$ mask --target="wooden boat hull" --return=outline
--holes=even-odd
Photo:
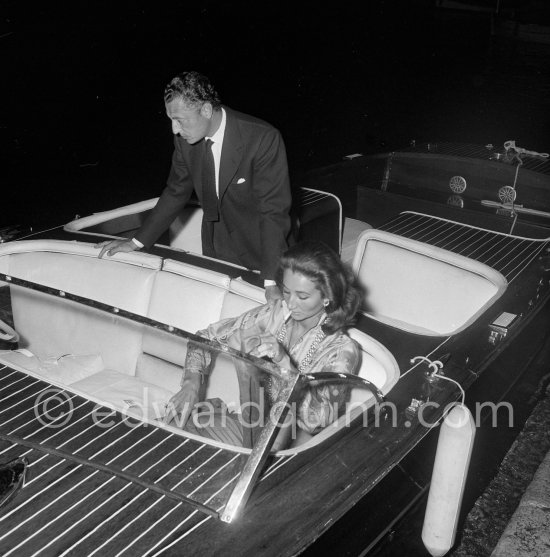
[[[509,217],[487,212],[476,197],[472,210],[436,201],[430,189],[410,194],[414,187],[399,193],[370,180],[370,165],[356,160],[346,164],[312,173],[312,180],[340,196],[345,216],[375,223],[377,230],[366,235],[376,241],[396,238],[397,243],[435,258],[442,251],[453,265],[466,258],[475,269],[488,269],[504,280],[507,287],[471,321],[446,334],[437,329],[423,331],[365,312],[358,317],[357,329],[377,340],[394,356],[402,376],[386,395],[387,407],[373,406],[330,435],[320,436],[304,449],[283,451],[271,455],[242,512],[230,524],[221,520],[226,499],[221,496],[233,486],[246,453],[227,447],[215,447],[194,438],[181,437],[151,421],[133,420],[129,429],[125,413],[98,405],[112,423],[108,429],[99,429],[87,414],[98,402],[68,388],[64,390],[9,364],[0,370],[1,409],[0,454],[7,459],[25,456],[31,464],[27,484],[0,512],[0,553],[30,555],[40,550],[44,555],[100,554],[105,555],[179,555],[183,553],[221,555],[230,551],[244,555],[293,555],[346,550],[353,554],[373,549],[425,495],[430,481],[439,424],[449,406],[461,398],[461,388],[478,425],[492,421],[497,404],[504,403],[523,376],[536,383],[531,363],[548,336],[550,234],[545,224],[518,217],[512,235]],[[165,262],[170,260],[258,282],[256,274],[161,245],[150,250]],[[65,428],[54,429],[38,424],[34,408],[37,394],[53,388],[63,407],[75,408]],[[94,232],[54,231],[57,239],[97,242]],[[421,285],[422,267],[408,266],[402,273],[404,285]],[[446,379],[433,374],[433,362],[441,362]],[[446,316],[452,309],[454,295],[438,311]],[[428,286],[426,300],[435,300],[435,282]],[[388,157],[374,160],[384,172]],[[395,201],[410,205],[403,211],[396,210]],[[456,300],[461,297],[456,282]],[[502,317],[513,316],[503,325]],[[66,415],[60,413],[55,425]]]
[[[457,391],[440,381],[428,382],[425,365],[403,376],[389,398],[398,408],[397,423],[382,420],[378,426],[358,423],[308,453],[274,459],[258,484],[242,516],[232,524],[225,524],[204,509],[155,491],[152,481],[138,475],[159,460],[147,439],[164,434],[147,424],[138,424],[125,439],[129,446],[144,439],[146,449],[126,451],[127,446],[107,449],[105,459],[122,453],[126,464],[138,459],[134,473],[130,467],[124,475],[89,459],[90,455],[71,444],[66,452],[53,453],[44,441],[44,430],[37,439],[9,436],[3,427],[2,452],[6,455],[17,455],[28,451],[29,461],[37,463],[29,477],[29,484],[0,516],[5,526],[1,547],[3,552],[29,553],[41,547],[52,555],[82,551],[83,547],[101,548],[105,555],[122,551],[149,554],[180,554],[183,549],[218,554],[228,547],[238,547],[241,553],[259,553],[267,555],[294,555],[312,545],[334,523],[357,505],[375,505],[377,512],[361,518],[363,547],[374,543],[427,488],[433,455],[432,431],[436,431],[441,412],[433,416],[434,428],[425,428],[406,412],[413,398],[422,398],[429,391],[431,400],[444,405],[457,399]],[[548,288],[538,292],[541,303],[528,311],[530,291],[520,292],[526,318],[496,349],[488,342],[490,314],[457,338],[424,337],[394,330],[363,316],[360,326],[384,342],[398,357],[401,369],[410,368],[410,358],[427,353],[434,359],[453,354],[446,366],[446,373],[460,382],[467,390],[469,403],[501,400],[518,372],[505,348],[514,345],[520,332],[534,340],[533,330],[540,332],[541,309],[548,300]],[[4,393],[8,397],[30,381],[16,374]],[[510,299],[517,303],[517,291],[511,290],[492,310],[492,314],[509,307]],[[113,439],[104,437],[104,443],[90,445],[89,450],[103,450]],[[538,271],[531,263],[526,271],[534,279]],[[93,437],[90,430],[82,440],[88,443]],[[14,402],[17,417],[24,407]],[[15,372],[4,368],[2,377]],[[205,493],[205,500],[213,493],[210,487]],[[76,399],[75,405],[86,404],[85,400]],[[32,523],[32,533],[22,525]],[[474,394],[486,378],[486,386]],[[47,500],[48,513],[41,510]],[[170,463],[187,457],[170,458]],[[77,460],[78,453],[89,460]],[[483,335],[484,343],[475,342]]]

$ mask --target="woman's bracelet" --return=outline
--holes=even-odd
[[[201,382],[202,384],[205,380],[205,375],[203,371],[199,369],[191,368],[186,368],[188,369],[184,369],[184,372],[181,383],[182,388],[186,378],[188,372],[199,374],[201,377]]]

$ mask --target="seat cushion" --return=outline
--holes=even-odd
[[[214,271],[209,271],[171,260],[166,260],[162,271],[157,274],[153,286],[147,316],[161,322],[169,324],[187,331],[193,332],[206,327],[211,323],[220,319],[222,305],[230,280],[228,276]],[[145,347],[143,351],[150,352]]]
[[[55,384],[68,385],[86,378],[104,369],[104,365],[103,360],[100,354],[90,354],[82,355],[68,354],[57,357],[46,358],[42,359],[25,349],[21,349],[2,354],[2,359],[42,377],[47,381]]]
[[[163,418],[165,411],[165,407],[172,395],[170,391],[159,386],[111,369],[107,369],[72,384],[71,388],[78,392],[99,399],[102,403],[137,417],[151,420]]]
[[[41,358],[58,357],[64,354],[101,354],[106,366],[127,373],[134,373],[136,363],[141,347],[141,326],[135,322],[131,324],[116,315],[100,311],[92,307],[30,289],[13,286],[10,291],[14,324],[21,337],[20,347],[26,348]],[[151,290],[160,260],[153,256],[136,257],[136,263],[132,265],[114,258],[97,259],[97,250],[71,243],[46,245],[43,249],[68,249],[71,253],[62,253],[58,251],[42,251],[14,253],[9,256],[10,272],[13,276],[36,282],[60,291],[96,300],[114,308],[121,308],[144,316],[147,312]]]
[[[353,267],[366,292],[365,313],[369,317],[410,332],[423,335],[442,336],[456,334],[470,325],[503,294],[507,286],[506,280],[499,272],[480,262],[444,249],[384,231],[372,229],[363,232],[359,237]]]

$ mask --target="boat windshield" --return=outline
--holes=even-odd
[[[188,501],[229,522],[247,498],[270,453],[289,405],[298,388],[299,373],[281,369],[273,363],[247,356],[236,350],[151,318],[122,295],[120,305],[116,306],[49,286],[47,277],[39,282],[12,274],[0,274],[0,390],[2,401],[0,434],[5,441],[28,450],[38,450],[117,475],[161,492],[165,495]]]

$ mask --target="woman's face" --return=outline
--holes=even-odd
[[[315,283],[303,274],[286,269],[283,275],[283,297],[291,313],[292,317],[295,321],[302,321],[319,316],[324,309],[323,296]]]

